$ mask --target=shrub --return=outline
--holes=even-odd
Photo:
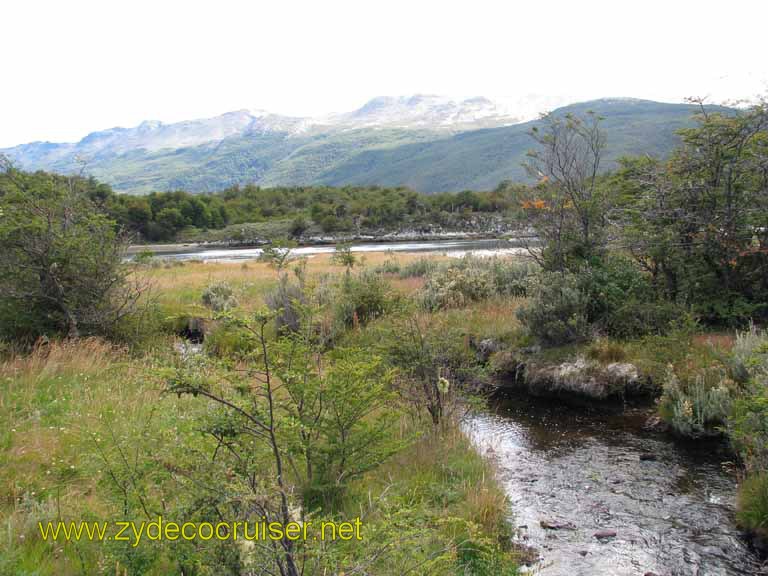
[[[334,295],[335,299],[333,307],[335,320],[338,325],[348,328],[363,325],[386,312],[393,303],[389,285],[381,275],[368,271],[364,271],[357,275],[345,275],[339,286],[338,292]]]
[[[399,271],[399,277],[403,279],[415,277],[425,277],[437,270],[439,266],[439,263],[433,259],[425,258],[421,258],[419,259],[408,263],[402,266]]]
[[[490,273],[495,294],[523,297],[527,295],[528,288],[530,284],[530,280],[538,270],[538,267],[531,262],[497,258],[483,259]]]
[[[143,292],[148,289],[122,261],[129,239],[91,198],[98,192],[104,192],[95,181],[77,177],[67,177],[42,172],[28,173],[15,170],[0,159],[0,193],[0,337],[30,343],[42,336],[65,335],[74,337],[97,334],[109,335],[121,319],[137,310]]]
[[[668,333],[673,326],[686,321],[687,315],[684,309],[675,303],[663,301],[641,301],[630,299],[609,312],[603,320],[602,325],[607,334],[620,338],[628,339],[651,335],[662,335]]]
[[[745,479],[739,489],[737,511],[737,521],[742,528],[757,534],[763,538],[768,538],[768,473],[762,472],[754,476]]]
[[[293,237],[300,237],[308,230],[310,225],[308,221],[302,216],[296,216],[292,221],[290,225],[290,235]]]
[[[729,420],[729,434],[734,448],[741,458],[748,470],[768,470],[768,392],[764,387],[760,394],[739,399],[734,402],[732,411]]]
[[[357,262],[357,258],[352,251],[350,244],[338,244],[336,247],[331,259],[333,263],[343,266],[349,269],[353,268]]]
[[[132,262],[137,265],[148,265],[152,263],[155,259],[155,253],[151,250],[147,249],[143,249],[134,256]]]
[[[579,287],[589,297],[587,311],[588,319],[590,323],[600,322],[624,305],[628,301],[638,301],[643,302],[652,299],[652,292],[651,285],[646,275],[642,273],[634,262],[622,256],[607,256],[602,259],[593,261],[578,270]]]
[[[481,382],[484,375],[483,368],[477,356],[470,346],[462,327],[430,315],[414,314],[401,319],[391,327],[393,331],[381,339],[384,345],[386,358],[396,369],[395,387],[403,399],[417,414],[425,410],[435,425],[440,424],[447,416],[455,415],[458,409],[466,406],[460,400],[459,388],[465,389]]]
[[[375,268],[375,272],[386,274],[401,274],[401,267],[397,260],[389,258],[381,264]]]
[[[204,305],[215,312],[224,312],[236,308],[238,304],[233,288],[226,282],[223,281],[219,282],[215,282],[207,286],[204,290],[201,298]]]
[[[604,339],[600,339],[591,345],[587,350],[587,357],[603,364],[607,364],[621,362],[626,359],[626,353],[624,349],[619,343]]]
[[[668,372],[660,405],[660,415],[676,432],[682,435],[694,438],[721,434],[728,417],[736,391],[736,384],[728,375],[726,370],[721,366],[711,366],[680,375],[672,367]]]
[[[305,304],[306,300],[302,286],[299,283],[290,281],[287,275],[281,275],[277,286],[273,291],[269,292],[265,295],[265,302],[268,308],[275,313],[275,326],[278,333],[295,332],[299,330],[302,316],[301,306]]]
[[[465,269],[449,268],[437,272],[430,275],[422,293],[422,302],[427,310],[435,310],[461,306],[487,298],[493,293],[493,287],[491,275],[486,271],[470,268]]]
[[[731,354],[730,370],[739,378],[739,382],[745,385],[746,395],[734,402],[729,421],[729,434],[734,447],[749,471],[768,471],[768,333],[751,326],[748,330],[737,334]]]
[[[768,332],[758,329],[752,324],[748,330],[737,333],[731,354],[733,361],[743,380],[752,379],[755,384],[768,384]]]
[[[571,273],[542,272],[533,286],[531,300],[527,305],[520,308],[517,313],[519,319],[533,337],[545,345],[552,346],[562,345],[588,339],[589,329],[587,318],[588,297],[579,289],[579,278]]]

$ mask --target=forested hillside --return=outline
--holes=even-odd
[[[428,125],[415,127],[367,126],[304,131],[286,128],[284,123],[257,126],[197,145],[157,148],[162,144],[142,144],[142,129],[130,132],[131,146],[121,140],[122,132],[108,131],[91,135],[76,145],[33,143],[2,151],[23,168],[49,170],[66,173],[82,169],[119,191],[138,194],[181,189],[195,193],[216,191],[233,185],[302,186],[311,184],[405,186],[420,192],[430,193],[468,189],[489,190],[505,179],[520,181],[527,177],[521,165],[531,144],[528,134],[540,120],[500,127],[451,133]],[[609,143],[604,168],[612,168],[619,157],[628,154],[666,156],[678,141],[675,131],[690,125],[694,107],[686,104],[668,104],[634,99],[604,99],[564,107],[554,112],[559,115],[592,110],[605,118],[604,129]],[[162,141],[189,141],[176,134]]]

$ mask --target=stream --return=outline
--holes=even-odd
[[[654,408],[627,408],[623,413],[607,412],[588,413],[540,400],[516,396],[494,400],[489,411],[474,415],[465,426],[472,441],[494,464],[511,503],[517,543],[537,549],[540,559],[527,570],[543,576],[648,576],[711,576],[767,574],[734,525],[735,471],[725,447],[720,443],[682,444],[661,433],[647,430],[644,425]]]
[[[518,238],[502,239],[442,240],[397,242],[374,242],[351,244],[350,249],[354,253],[379,252],[392,252],[432,254],[443,254],[460,257],[470,253],[480,256],[516,255],[527,252]],[[178,250],[157,253],[160,258],[172,260],[196,260],[216,262],[232,262],[258,258],[262,252],[262,248],[211,248],[179,246]],[[336,249],[335,245],[314,245],[297,247],[291,250],[292,255],[309,257],[321,254],[332,254]],[[152,250],[150,245],[145,249]],[[128,256],[129,260],[134,256]]]

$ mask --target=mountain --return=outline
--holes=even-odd
[[[317,124],[337,128],[393,128],[422,129],[436,131],[460,131],[514,124],[535,118],[542,112],[563,101],[557,99],[540,97],[533,95],[514,101],[493,101],[484,97],[476,97],[463,100],[455,100],[442,96],[418,94],[412,96],[390,97],[378,97],[371,100],[359,109],[349,113],[328,116],[316,120]]]
[[[504,179],[525,180],[521,164],[533,143],[527,132],[541,121],[535,119],[551,100],[532,97],[502,104],[482,97],[458,100],[429,95],[378,97],[353,112],[311,118],[289,117],[258,110],[241,110],[206,119],[167,124],[151,120],[132,128],[115,128],[93,133],[76,143],[37,142],[0,150],[23,168],[71,172],[84,162],[87,172],[121,191],[132,193],[178,189],[200,192],[217,190],[233,184],[288,185],[328,184],[403,185],[425,192],[492,188]],[[616,97],[575,104],[556,109],[556,114],[595,112],[603,116],[608,145],[606,168],[623,154],[667,154],[677,142],[676,130],[690,125],[695,108],[687,104],[671,104]]]

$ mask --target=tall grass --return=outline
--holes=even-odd
[[[757,534],[764,539],[768,538],[768,472],[765,471],[745,479],[739,489],[737,519],[739,523],[744,529]]]

